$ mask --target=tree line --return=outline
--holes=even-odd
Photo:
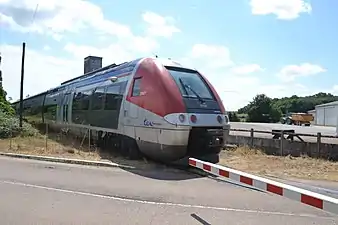
[[[7,114],[14,115],[15,111],[11,106],[9,102],[8,103],[6,96],[7,98],[7,93],[3,88],[3,81],[1,67],[1,53],[0,56],[0,111]]]
[[[305,113],[309,111],[314,109],[316,105],[328,103],[334,101],[338,101],[338,97],[328,93],[321,92],[314,95],[308,96],[300,96],[294,95],[290,97],[276,98],[271,98],[263,94],[259,94],[255,96],[251,102],[247,105],[241,108],[236,112],[229,112],[229,120],[235,122],[240,121],[239,115],[244,114],[246,115],[246,122],[262,122],[266,123],[273,122],[271,123],[279,122],[283,114],[286,114],[290,112],[300,112]]]

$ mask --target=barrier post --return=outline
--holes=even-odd
[[[255,129],[251,128],[250,133],[250,138],[251,136],[250,143],[250,147],[253,148],[254,146],[254,130]]]
[[[283,156],[283,151],[284,145],[283,147],[284,143],[284,132],[282,129],[281,133],[280,142],[280,156]]]
[[[319,131],[317,134],[317,148],[318,158],[320,158],[321,152],[320,148],[321,146],[321,134]]]

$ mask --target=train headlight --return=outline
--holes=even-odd
[[[191,122],[196,123],[197,119],[196,115],[191,115],[190,118]]]
[[[228,115],[225,115],[224,117],[226,125],[228,122],[229,124],[229,119]]]
[[[180,114],[179,117],[179,121],[183,123],[185,120],[185,115],[184,114]]]
[[[217,121],[221,124],[223,123],[223,119],[222,116],[218,115],[217,117]]]

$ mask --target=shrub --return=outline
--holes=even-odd
[[[7,102],[1,102],[0,100],[0,111],[1,111],[9,115],[13,116],[15,115],[15,111],[13,107]]]
[[[33,127],[29,123],[23,122],[23,126],[21,128],[19,125],[19,119],[9,113],[4,112],[0,107],[0,138],[6,138],[20,136],[35,136],[39,135],[39,134],[38,130]]]

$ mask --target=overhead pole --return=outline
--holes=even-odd
[[[20,102],[19,119],[19,126],[22,127],[23,115],[23,90],[24,74],[24,70],[25,54],[25,48],[26,44],[27,43],[23,42],[22,47],[22,55],[21,70],[21,74],[20,91]]]

